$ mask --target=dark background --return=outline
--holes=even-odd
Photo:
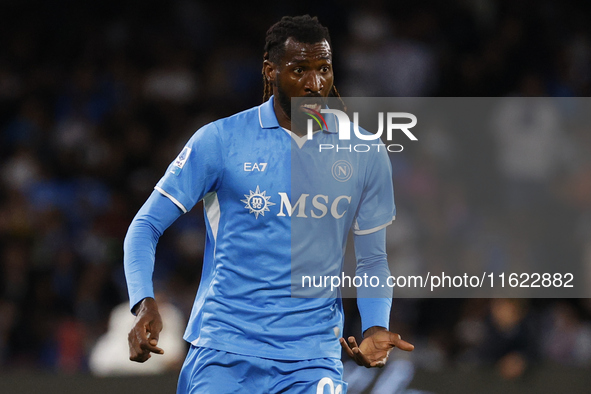
[[[265,30],[284,15],[314,14],[331,30],[336,85],[343,96],[588,96],[591,92],[591,3],[543,0],[365,1],[301,1],[291,6],[276,2],[98,1],[0,1],[0,365],[5,377],[30,372],[87,374],[89,350],[106,330],[111,308],[128,299],[122,264],[122,241],[132,218],[190,135],[204,123],[262,103],[261,67]],[[584,127],[564,132],[548,144],[553,147],[524,174],[505,164],[502,152],[506,142],[491,130],[467,133],[457,130],[433,133],[403,153],[392,156],[398,215],[388,239],[392,265],[451,260],[538,263],[559,265],[565,258],[585,268],[591,264],[591,133]],[[440,376],[448,371],[490,374],[490,382],[526,381],[550,365],[567,374],[591,367],[591,303],[587,300],[394,299],[391,327],[418,347],[410,358],[417,369]],[[157,251],[156,286],[188,316],[199,282],[204,225],[199,207],[177,221],[162,237]],[[360,336],[354,302],[347,301],[347,332]],[[526,162],[542,137],[533,133],[523,153]]]

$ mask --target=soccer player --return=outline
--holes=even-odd
[[[305,97],[301,110],[319,110],[328,96],[339,96],[333,84],[332,53],[328,30],[314,18],[307,16],[284,17],[267,31],[263,67],[264,101],[262,105],[211,123],[197,131],[172,163],[130,225],[125,241],[124,262],[132,312],[138,316],[128,338],[131,360],[145,362],[153,353],[162,354],[157,341],[163,324],[153,297],[152,277],[156,244],[163,231],[198,202],[203,200],[207,233],[202,278],[184,337],[191,345],[179,378],[177,393],[346,393],[340,358],[342,348],[361,366],[382,367],[393,347],[408,351],[414,347],[388,330],[391,297],[358,298],[364,339],[358,346],[353,336],[347,342],[341,336],[344,317],[339,297],[292,297],[292,270],[338,274],[342,266],[345,243],[350,229],[354,232],[358,275],[366,274],[384,279],[389,275],[385,251],[385,227],[391,223],[395,214],[390,163],[384,148],[379,154],[358,154],[354,152],[318,153],[319,143],[338,143],[335,120],[327,115],[326,124],[309,139],[300,131],[292,131],[291,97]]]

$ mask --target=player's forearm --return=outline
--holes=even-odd
[[[386,298],[391,299],[392,295],[392,289],[387,284],[387,280],[390,275],[390,271],[388,265],[386,250],[386,228],[373,233],[362,235],[356,235],[354,239],[357,263],[356,270],[356,276],[370,278],[374,277],[378,278],[379,282],[376,287],[369,285],[357,287],[358,298]]]
[[[375,287],[370,286],[357,288],[357,302],[362,321],[362,333],[373,327],[382,327],[388,330],[392,298],[392,289],[386,285],[388,276],[390,275],[385,248],[385,239],[386,229],[381,230],[367,235],[355,236],[355,246],[357,261],[356,275],[363,277],[377,277],[383,286],[379,285]]]
[[[382,327],[389,330],[389,325],[391,305],[391,298],[358,298],[357,303],[362,323],[362,331],[366,337],[365,332],[374,327]]]
[[[124,267],[130,301],[131,310],[142,300],[147,297],[154,297],[152,278],[154,266],[156,246],[161,235],[178,217],[182,212],[168,199],[157,192],[153,192],[131,223],[124,241]]]
[[[151,226],[142,219],[136,217],[130,226],[124,242],[124,267],[130,301],[130,306],[133,310],[138,302],[147,297],[154,297],[152,278],[155,256],[155,250],[158,237]]]

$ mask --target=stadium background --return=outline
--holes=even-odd
[[[205,123],[262,102],[261,61],[265,30],[283,15],[310,13],[331,29],[337,87],[343,96],[588,96],[591,92],[591,4],[577,1],[526,0],[382,1],[302,1],[295,5],[222,1],[96,1],[0,1],[0,281],[0,383],[10,392],[36,392],[39,386],[50,392],[131,391],[139,378],[91,378],[88,357],[98,338],[107,330],[110,311],[128,298],[122,270],[122,241],[132,217],[192,132]],[[580,130],[559,136],[565,160],[551,156],[537,165],[543,177],[514,174],[503,161],[502,143],[492,131],[476,134],[444,131],[393,158],[398,215],[396,235],[405,242],[390,253],[394,261],[497,259],[557,262],[567,259],[591,265],[591,132]],[[414,377],[410,387],[439,392],[560,392],[556,387],[568,387],[570,392],[583,392],[591,379],[584,371],[591,366],[591,302],[587,300],[431,300],[393,300],[392,327],[417,346],[401,379]],[[203,233],[201,209],[195,209],[172,226],[162,238],[157,251],[157,286],[187,317],[199,280]],[[172,392],[176,379],[175,372],[147,379],[146,392]],[[359,335],[354,303],[347,302],[347,332]],[[363,376],[373,382],[382,371]]]

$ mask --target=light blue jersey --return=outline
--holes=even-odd
[[[347,236],[350,229],[361,235],[378,231],[392,222],[395,212],[390,163],[386,151],[361,153],[344,150],[319,152],[319,144],[339,144],[334,118],[327,115],[328,128],[316,133],[312,140],[293,137],[277,123],[272,98],[262,105],[207,125],[196,132],[155,188],[186,213],[203,198],[207,233],[202,278],[184,338],[193,345],[233,353],[282,360],[299,360],[331,357],[340,359],[341,349],[339,342],[343,326],[342,303],[338,297],[310,298],[292,298],[292,261],[294,275],[338,275],[342,266]],[[149,295],[130,288],[131,305]],[[386,328],[388,316],[384,316],[381,321]]]

